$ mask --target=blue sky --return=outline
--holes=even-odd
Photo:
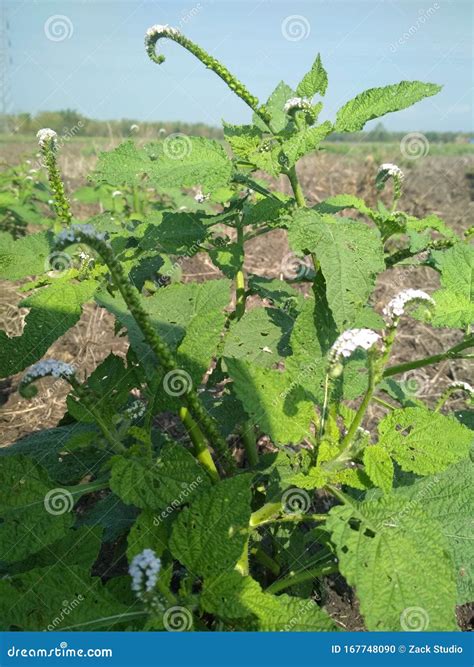
[[[236,123],[249,122],[250,110],[227,89],[226,85],[179,45],[163,40],[159,43],[167,58],[161,67],[149,61],[142,46],[145,29],[156,22],[173,25],[225,63],[261,101],[265,100],[280,79],[295,86],[319,51],[330,78],[323,118],[332,118],[343,103],[366,88],[413,79],[444,84],[443,92],[407,110],[384,117],[385,127],[395,130],[472,130],[472,3],[468,0],[304,0],[173,0],[7,0],[12,63],[10,67],[11,112],[73,108],[90,117],[148,120],[178,120],[219,125],[222,119]]]

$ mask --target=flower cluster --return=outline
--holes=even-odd
[[[105,241],[107,237],[106,232],[99,232],[90,224],[73,224],[71,227],[63,230],[56,236],[56,241],[58,245],[70,243],[78,243],[82,241]]]
[[[377,176],[383,175],[387,178],[389,176],[399,179],[401,182],[404,178],[404,174],[402,170],[396,165],[392,163],[383,163],[379,168],[377,172]]]
[[[43,128],[38,131],[36,137],[37,135],[39,146],[43,148],[51,144],[55,146],[57,142],[57,133],[53,130],[49,128]]]
[[[454,381],[449,385],[448,389],[451,390],[460,390],[465,392],[473,396],[474,396],[474,389],[469,383],[462,381]]]
[[[400,317],[405,313],[406,306],[411,303],[424,303],[434,307],[435,303],[431,297],[424,291],[416,289],[408,289],[399,293],[384,307],[383,311],[387,324],[391,327],[396,326]]]
[[[180,34],[179,30],[170,26],[167,24],[164,25],[156,24],[147,29],[146,33],[145,38],[148,41],[154,38],[162,35],[165,36],[176,36]]]
[[[344,332],[339,336],[331,348],[329,354],[329,359],[330,365],[334,365],[339,362],[341,357],[348,358],[358,349],[370,350],[382,337],[371,329],[362,328],[360,329],[351,329]]]
[[[143,594],[151,592],[155,587],[157,582],[159,572],[161,568],[161,561],[152,549],[145,549],[133,558],[129,567],[129,573],[132,578],[132,589],[140,598]]]
[[[199,203],[204,203],[208,198],[209,200],[209,195],[206,195],[201,192],[203,191],[198,191],[195,195],[194,197],[195,201]]]
[[[52,359],[46,359],[38,362],[29,368],[23,377],[21,381],[22,384],[26,384],[43,377],[50,376],[57,378],[62,377],[66,378],[71,377],[75,374],[75,370],[73,366],[64,362]]]
[[[283,109],[285,113],[289,113],[294,110],[311,110],[311,103],[309,100],[299,97],[294,97],[287,100],[285,104]]]

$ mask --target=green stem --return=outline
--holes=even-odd
[[[373,401],[386,408],[392,411],[393,410],[397,408],[380,398],[376,396],[373,396]]]
[[[289,587],[322,577],[338,571],[338,567],[333,563],[328,563],[315,568],[312,568],[302,571],[290,573],[287,577],[273,582],[270,586],[265,589],[265,593],[275,594]]]
[[[280,500],[276,502],[267,503],[258,510],[252,513],[250,518],[249,525],[252,528],[256,527],[267,520],[271,517],[280,513],[282,509],[282,504]]]
[[[280,572],[280,567],[276,561],[270,556],[259,546],[258,546],[251,549],[251,554],[257,561],[271,572],[274,576],[278,576]]]
[[[244,445],[247,461],[250,467],[254,467],[259,463],[259,458],[254,429],[253,424],[248,422],[242,426],[241,435],[242,441]]]
[[[417,360],[396,365],[386,368],[383,373],[383,378],[388,377],[433,364],[446,360],[460,359],[465,357],[460,353],[464,350],[474,346],[474,337],[470,335],[470,337],[446,351],[444,352]]]
[[[141,209],[139,193],[138,189],[135,185],[132,190],[133,204],[133,212],[139,214],[141,213]]]
[[[295,166],[294,166],[286,172],[295,197],[296,202],[298,207],[306,207],[306,203],[303,191],[299,182]]]
[[[235,567],[236,570],[243,576],[247,576],[249,573],[249,536],[244,545],[242,553]]]
[[[235,318],[238,322],[244,314],[246,306],[246,300],[245,277],[243,267],[243,259],[240,267],[236,274],[235,283],[236,295]],[[244,229],[242,224],[238,224],[237,229],[237,243],[241,251],[242,259],[244,256]]]
[[[257,527],[274,523],[297,523],[309,521],[322,522],[326,521],[328,515],[322,514],[289,514],[289,515],[277,517],[272,517],[268,519],[260,521],[256,526]]]
[[[59,222],[66,226],[70,225],[72,218],[70,204],[66,196],[64,186],[57,163],[56,156],[56,148],[52,142],[49,142],[40,148],[42,154],[47,168],[49,182],[53,196],[54,205]],[[56,231],[62,228],[60,225]]]
[[[211,478],[215,481],[219,481],[219,475],[216,467],[201,431],[190,414],[188,408],[182,405],[179,412],[179,415],[189,435],[194,446],[194,454],[198,460],[208,472]]]

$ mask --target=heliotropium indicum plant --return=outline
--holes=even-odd
[[[56,132],[44,128],[37,137],[57,216],[47,230],[14,238],[3,232],[0,276],[20,283],[24,296],[19,306],[29,309],[21,336],[11,337],[1,331],[1,377],[19,374],[18,387],[25,401],[41,390],[46,375],[70,386],[65,416],[55,428],[39,431],[1,450],[0,605],[3,629],[61,629],[325,631],[344,628],[327,603],[328,584],[335,575],[351,586],[367,630],[456,630],[456,607],[472,599],[470,522],[472,490],[472,387],[462,378],[450,385],[434,407],[403,390],[404,372],[473,355],[472,247],[434,214],[420,219],[400,210],[406,178],[395,164],[380,165],[375,187],[393,194],[373,208],[352,194],[340,194],[310,207],[298,180],[297,161],[316,150],[330,133],[360,131],[367,121],[404,108],[439,91],[438,85],[411,80],[366,91],[344,104],[333,121],[318,122],[328,81],[320,55],[295,89],[282,82],[262,104],[226,67],[174,28],[154,25],[145,36],[149,59],[161,66],[160,39],[170,39],[187,50],[224,81],[254,112],[248,125],[223,124],[226,143],[175,133],[142,146],[131,140],[100,156],[88,193],[104,199],[103,213],[86,221],[75,219],[58,169]],[[128,337],[126,358],[111,354],[86,378],[76,365],[49,358],[49,346],[77,322],[89,301],[114,315],[117,333]],[[244,270],[246,242],[276,228],[286,229],[294,260],[306,268],[287,280],[256,276]],[[456,345],[430,357],[421,349],[402,365],[390,360],[401,326],[409,327],[410,318],[458,331]],[[406,288],[377,309],[372,297],[378,273],[407,266]],[[204,282],[181,282],[181,262],[202,253],[221,271],[221,278]],[[439,275],[439,289],[430,294],[409,285],[412,266],[424,266]],[[449,414],[445,403],[452,396],[465,400],[466,409]],[[281,175],[289,180],[292,197],[274,188]]]

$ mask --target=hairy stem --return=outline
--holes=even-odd
[[[312,568],[297,572],[292,572],[286,577],[274,582],[268,587],[265,590],[266,593],[275,594],[289,587],[319,578],[333,573],[338,571],[338,567],[333,563],[327,563],[318,567]]]
[[[306,207],[306,203],[303,191],[299,182],[295,166],[288,170],[287,175],[295,197],[296,202],[298,207]]]
[[[250,422],[248,422],[242,426],[241,433],[242,442],[243,442],[248,464],[251,468],[258,464],[259,458],[256,442],[255,434],[253,424]]]
[[[219,475],[216,467],[208,448],[205,440],[201,431],[190,414],[188,408],[184,406],[180,408],[179,415],[189,435],[194,446],[194,454],[198,460],[208,472],[211,478],[215,481],[219,481]]]
[[[417,360],[396,365],[386,368],[383,373],[384,378],[388,377],[433,364],[446,360],[460,359],[466,357],[461,353],[465,350],[474,347],[474,336],[470,335],[468,338],[444,352]]]
[[[48,141],[40,148],[48,174],[48,178],[53,196],[54,205],[58,220],[62,225],[69,226],[72,219],[72,215],[69,201],[66,196],[64,186],[59,169],[57,164],[55,143]],[[59,224],[58,232],[61,227]]]
[[[236,274],[235,283],[236,295],[235,318],[238,322],[244,314],[246,306],[246,300],[245,277],[243,267],[243,259],[240,267]],[[242,253],[242,259],[244,256],[244,229],[242,224],[238,224],[237,229],[237,243]]]

